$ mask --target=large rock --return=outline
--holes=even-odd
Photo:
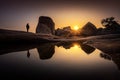
[[[36,33],[41,33],[50,34],[50,33],[54,35],[55,33],[55,25],[53,21],[50,17],[42,16],[41,17],[40,15],[39,20],[36,30]]]
[[[90,22],[89,22],[84,26],[83,27],[81,30],[80,34],[84,36],[91,36],[96,34],[97,30],[96,26],[94,25]]]
[[[47,25],[40,23],[36,29],[36,33],[43,33],[48,34],[52,34],[51,30],[50,29]]]
[[[71,36],[71,28],[72,27],[68,26],[66,27],[65,27],[61,29],[59,28],[55,30],[55,35],[60,36],[68,37]]]

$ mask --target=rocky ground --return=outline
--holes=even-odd
[[[21,31],[8,30],[0,29],[0,43],[8,43],[6,42],[11,43],[15,43],[13,42],[18,43],[22,43],[20,42],[26,43],[31,42],[29,43],[36,42],[61,42],[66,41],[64,42],[68,41],[66,42],[71,41],[81,41],[87,44],[91,44],[91,42],[93,46],[94,45],[97,43],[97,44],[100,43],[103,43],[103,45],[101,44],[101,46],[104,46],[106,42],[107,43],[109,44],[110,41],[110,43],[114,43],[118,42],[119,44],[120,38],[120,34],[116,34],[102,35],[97,36],[83,37],[71,37],[67,38],[56,36],[49,34],[43,34],[37,33],[37,34],[29,32]]]
[[[108,37],[110,38],[102,38],[104,39],[100,38],[102,39],[97,38],[99,39],[94,39],[88,40],[85,42],[83,43],[89,45],[102,51],[103,52],[110,54],[113,53],[120,53],[120,38],[118,37],[119,38],[115,37],[117,38],[112,38]]]

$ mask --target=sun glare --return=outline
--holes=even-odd
[[[79,44],[75,43],[74,44],[74,48],[79,48]]]
[[[76,26],[75,25],[73,29],[77,31],[79,28],[77,25]]]

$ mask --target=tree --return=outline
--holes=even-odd
[[[119,27],[120,27],[119,23],[116,23],[118,22],[114,20],[115,18],[114,17],[110,17],[110,18],[103,19],[101,22],[103,26],[107,28],[108,29],[112,29],[110,30],[115,29]]]

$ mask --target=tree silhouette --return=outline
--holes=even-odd
[[[113,19],[116,19],[113,17],[108,17],[110,18],[103,19],[101,22],[102,25],[108,29],[114,30],[118,28],[119,27],[120,27],[119,23]]]

